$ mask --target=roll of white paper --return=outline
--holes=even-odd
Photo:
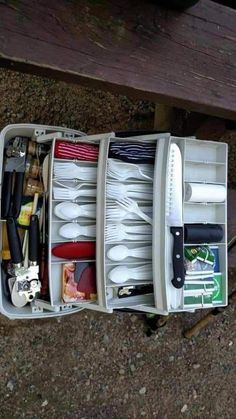
[[[213,203],[224,202],[226,198],[226,188],[222,185],[205,184],[197,183],[185,183],[185,201],[194,202],[202,202],[204,203],[211,202]]]

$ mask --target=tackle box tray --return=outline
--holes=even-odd
[[[17,136],[29,137],[36,143],[41,136],[51,136],[49,156],[50,160],[48,196],[48,255],[49,297],[48,301],[38,298],[21,308],[13,305],[6,290],[7,278],[2,268],[0,279],[0,312],[10,318],[39,318],[70,314],[85,309],[112,313],[114,309],[132,309],[140,311],[166,315],[171,312],[193,311],[199,308],[221,306],[227,305],[227,198],[222,202],[192,202],[185,200],[185,188],[187,183],[222,185],[227,189],[227,143],[204,141],[193,138],[175,137],[167,133],[159,134],[137,135],[122,137],[112,132],[98,135],[86,135],[81,132],[61,127],[27,124],[16,124],[5,127],[0,134],[0,184],[2,189],[4,166],[4,148],[8,140]],[[76,201],[80,204],[94,203],[96,207],[96,235],[91,239],[83,237],[79,240],[96,242],[96,256],[93,261],[96,267],[96,279],[97,297],[95,301],[65,302],[62,298],[62,266],[69,261],[52,256],[52,248],[66,241],[58,233],[63,222],[54,215],[54,207],[64,199],[54,199],[54,189],[55,185],[54,166],[59,159],[54,156],[54,148],[58,139],[71,144],[85,143],[98,145],[99,149],[98,162],[87,162],[79,160],[62,160],[69,165],[72,161],[79,167],[96,167],[97,176],[91,187],[96,187],[96,197],[80,198]],[[210,244],[211,248],[217,245],[221,278],[221,297],[220,301],[199,304],[186,306],[184,298],[184,287],[178,289],[173,287],[171,280],[173,276],[173,240],[167,220],[168,166],[170,147],[174,142],[180,148],[182,162],[182,215],[184,224],[219,224],[223,232],[223,239],[219,242]],[[108,172],[109,146],[117,142],[126,144],[130,143],[153,144],[156,148],[153,177],[152,181],[137,180],[134,182],[152,189],[152,199],[148,202],[139,198],[139,205],[148,205],[152,207],[151,239],[132,241],[124,239],[111,242],[107,237],[107,213],[109,206],[108,185],[111,179]],[[118,298],[117,293],[121,285],[110,282],[109,273],[114,267],[123,266],[134,269],[144,265],[149,269],[151,264],[151,278],[139,281],[139,285],[153,285],[153,291],[144,295],[137,295]],[[124,245],[130,250],[151,245],[151,260],[144,260],[131,256],[120,262],[110,261],[107,255],[111,247],[119,244]],[[128,226],[140,225],[147,226],[144,220],[135,221],[131,219],[127,222]],[[90,224],[86,218],[78,217],[77,222],[84,226]],[[134,280],[127,280],[124,287],[132,287],[138,283]],[[116,184],[133,184],[134,180],[122,181],[115,180]],[[2,247],[2,232],[5,220],[1,219],[0,242]],[[194,243],[188,243],[188,246],[203,246],[207,243]],[[77,181],[77,186],[85,181]]]

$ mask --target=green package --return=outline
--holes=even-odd
[[[192,295],[192,296],[204,294],[212,294],[214,291],[214,282],[212,278],[212,281],[207,283],[200,280],[201,281],[193,281],[185,282],[184,289],[184,295]]]
[[[198,260],[207,264],[212,265],[214,264],[215,258],[214,254],[209,247],[210,246],[203,246],[193,247],[185,246],[184,251],[185,258],[190,262],[194,263]]]
[[[215,273],[214,276],[214,285],[213,300],[213,304],[222,304],[223,302],[223,278],[221,273]]]
[[[199,308],[204,307],[204,308],[208,307],[212,307],[212,294],[208,295],[206,295],[200,294],[202,295],[194,296],[184,296],[184,306],[187,308]]]

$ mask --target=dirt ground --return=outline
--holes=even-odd
[[[6,419],[13,418],[39,419],[44,418],[114,419],[151,418],[163,419],[198,418],[235,419],[236,403],[236,306],[230,306],[225,312],[217,317],[216,321],[192,340],[183,339],[183,331],[195,322],[203,313],[173,315],[165,326],[149,337],[145,334],[147,329],[143,316],[125,313],[105,315],[87,311],[57,319],[32,321],[12,321],[0,316],[0,374],[1,378],[0,395],[0,418]],[[152,128],[154,104],[132,101],[126,98],[95,91],[91,91],[62,83],[0,70],[0,129],[10,123],[22,122],[43,123],[51,125],[64,125],[91,133],[130,128]],[[235,158],[232,133],[227,132],[224,138],[230,138],[231,149],[230,174],[233,183],[235,175]],[[235,270],[230,270],[230,289],[236,286]],[[201,134],[209,138],[209,131],[202,129]]]

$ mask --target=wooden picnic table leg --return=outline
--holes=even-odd
[[[175,115],[175,110],[172,106],[161,104],[157,104],[155,105],[154,124],[154,129],[160,131],[167,132],[171,132],[171,130],[173,123]]]

